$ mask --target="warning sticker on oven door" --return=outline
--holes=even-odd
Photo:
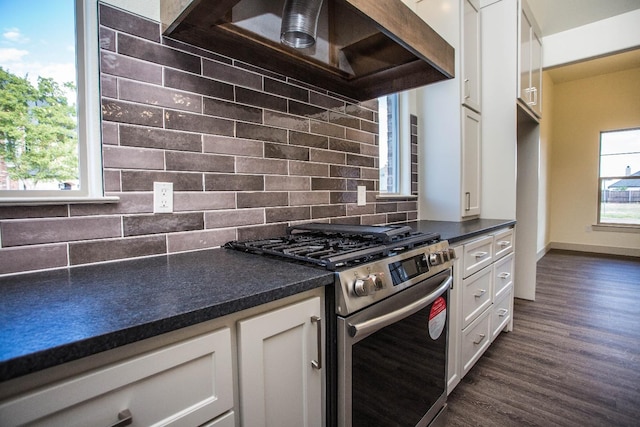
[[[444,330],[445,325],[446,321],[446,302],[443,297],[439,297],[432,305],[431,310],[429,316],[429,333],[430,337],[434,340],[438,339]]]

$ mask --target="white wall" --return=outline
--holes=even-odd
[[[548,68],[596,57],[640,46],[640,9],[619,15],[590,24],[547,36],[543,38],[544,49],[543,54],[543,67]]]
[[[159,22],[160,20],[160,0],[103,0],[103,2],[153,20]]]

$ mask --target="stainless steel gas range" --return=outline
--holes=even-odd
[[[440,424],[446,403],[446,374],[448,327],[448,296],[452,281],[451,267],[455,254],[437,233],[417,233],[407,226],[368,226],[313,223],[290,227],[286,236],[241,242],[228,242],[226,247],[320,266],[335,272],[334,292],[327,299],[331,317],[327,319],[328,417],[329,424],[341,427],[378,426],[423,426]]]

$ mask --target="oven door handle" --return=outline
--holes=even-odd
[[[435,291],[399,309],[371,319],[356,324],[348,323],[348,330],[349,334],[352,338],[356,338],[360,336],[367,336],[376,331],[414,314],[435,301],[440,296],[451,286],[453,278],[450,274]]]

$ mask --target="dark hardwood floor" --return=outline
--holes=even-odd
[[[537,263],[536,302],[515,299],[513,332],[501,333],[484,355],[448,397],[448,426],[640,426],[640,258],[611,257],[552,250]]]

